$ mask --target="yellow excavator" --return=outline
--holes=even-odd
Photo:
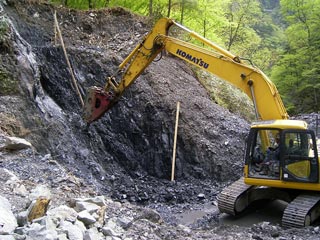
[[[183,60],[215,75],[239,88],[252,99],[257,121],[253,122],[246,142],[244,174],[242,178],[222,190],[218,197],[218,207],[220,212],[235,215],[242,213],[252,202],[265,199],[275,200],[279,199],[288,203],[283,213],[282,222],[283,227],[301,227],[311,225],[320,216],[320,195],[319,162],[314,131],[309,130],[305,121],[290,120],[279,94],[275,86],[262,71],[245,61],[183,26],[171,19],[161,18],[152,29],[123,61],[115,75],[108,78],[104,88],[92,86],[88,89],[84,109],[84,118],[87,124],[97,120],[119,100],[123,93],[140,75],[158,55],[165,51]],[[169,36],[169,29],[174,25],[192,38],[202,43],[202,47],[179,39],[175,37]]]

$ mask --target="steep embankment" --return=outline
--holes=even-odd
[[[10,34],[14,41],[13,51],[10,57],[18,60],[19,66],[3,66],[11,76],[19,82],[20,88],[18,99],[24,98],[25,107],[20,107],[20,115],[14,116],[31,132],[27,137],[38,151],[50,153],[60,162],[71,166],[86,177],[90,171],[94,179],[105,178],[104,186],[109,186],[110,176],[125,171],[127,175],[134,178],[148,175],[163,179],[170,179],[170,166],[176,102],[181,101],[181,111],[178,138],[177,155],[177,179],[210,179],[218,182],[236,179],[241,173],[242,155],[245,135],[249,125],[237,116],[231,114],[226,110],[211,102],[205,91],[198,82],[191,70],[182,62],[170,56],[165,56],[158,62],[152,64],[147,70],[127,92],[119,104],[115,107],[99,121],[93,124],[87,129],[81,118],[81,106],[75,92],[71,86],[70,77],[61,47],[54,44],[53,17],[54,9],[48,5],[25,5],[13,4],[6,7],[6,12],[15,28]],[[113,74],[121,61],[151,27],[145,24],[146,20],[137,17],[121,9],[87,12],[58,9],[57,13],[71,62],[83,93],[87,87],[93,85],[103,86],[106,76]]]

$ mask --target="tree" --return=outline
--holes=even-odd
[[[168,10],[167,17],[170,18],[171,11],[171,7],[172,1],[170,0],[168,0]]]
[[[192,9],[197,7],[197,0],[167,0],[167,12],[166,16],[177,20],[178,21],[183,24],[184,20],[185,20],[185,16],[189,15],[189,14],[192,10]]]
[[[230,51],[234,45],[244,44],[247,46],[249,42],[255,42],[260,41],[258,36],[252,28],[255,23],[260,19],[262,14],[260,6],[258,0],[230,0],[225,2],[225,14],[226,24],[224,29],[222,29],[222,34],[225,36],[226,42],[225,41],[226,48]]]
[[[149,16],[153,16],[153,0],[149,0]]]
[[[281,93],[284,94],[285,104],[289,106],[290,113],[295,114],[303,112],[311,112],[320,110],[319,102],[320,94],[319,88],[320,82],[320,50],[319,46],[320,40],[320,25],[319,21],[320,11],[320,0],[281,0],[281,6],[282,12],[287,22],[288,26],[286,30],[287,42],[287,46],[284,52],[281,60],[273,70],[272,75]]]

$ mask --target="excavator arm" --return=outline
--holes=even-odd
[[[128,87],[134,82],[159,54],[164,50],[181,59],[213,74],[223,79],[239,88],[251,98],[254,104],[257,118],[262,120],[281,119],[287,119],[288,115],[277,90],[275,86],[262,71],[255,67],[246,63],[236,56],[192,31],[168,18],[162,18],[156,23],[154,27],[126,58],[119,66],[118,72],[113,76],[109,77],[104,88],[94,87],[89,88],[85,102],[84,113],[84,119],[89,123],[98,119],[116,103]],[[169,36],[169,30],[173,25],[177,26],[192,38],[196,39],[202,43],[204,47],[200,47],[194,44]]]

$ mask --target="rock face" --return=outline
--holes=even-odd
[[[96,178],[102,178],[105,171],[109,171],[110,164],[117,164],[132,176],[145,174],[164,179],[170,179],[173,136],[176,102],[181,101],[181,107],[177,151],[176,175],[180,178],[211,178],[217,181],[228,181],[233,174],[235,179],[241,175],[241,157],[243,150],[245,137],[249,126],[247,122],[212,102],[207,93],[197,80],[194,74],[184,62],[171,56],[163,56],[161,61],[152,64],[127,91],[121,101],[99,121],[92,124],[86,131],[86,125],[81,118],[81,106],[77,95],[71,85],[70,76],[60,44],[54,44],[53,17],[50,13],[58,10],[57,15],[64,38],[70,60],[81,91],[85,93],[86,88],[93,85],[104,86],[107,76],[114,74],[123,59],[141,40],[146,32],[150,31],[153,25],[145,25],[146,20],[137,17],[121,9],[103,10],[96,12],[81,12],[63,9],[54,9],[49,5],[29,5],[23,6],[15,2],[4,6],[12,32],[8,39],[16,53],[9,56],[20,64],[19,69],[12,69],[14,66],[4,66],[14,79],[20,79],[20,92],[25,98],[26,116],[34,116],[20,119],[24,125],[35,128],[40,124],[39,131],[32,133],[29,137],[31,142],[38,151],[49,151],[53,156],[59,155],[60,161],[67,163],[76,159],[83,162],[83,168],[91,168]],[[87,31],[89,25],[91,30]]]
[[[216,201],[217,194],[223,186],[242,175],[242,158],[246,134],[249,126],[247,122],[212,102],[207,93],[197,80],[195,75],[185,63],[170,56],[163,56],[161,61],[152,64],[127,91],[120,102],[100,120],[87,128],[81,117],[81,106],[69,80],[70,76],[60,44],[54,44],[53,12],[56,11],[67,49],[81,92],[91,85],[104,85],[106,77],[115,73],[119,64],[151,28],[147,19],[135,16],[120,8],[97,11],[78,11],[25,1],[1,0],[0,9],[0,114],[1,125],[0,132],[0,192],[3,202],[5,217],[0,224],[0,239],[200,239],[241,239],[266,239],[270,237],[268,227],[258,225],[253,228],[225,227],[218,224],[218,212],[212,211],[192,226],[180,225],[175,214]],[[181,102],[176,163],[176,182],[170,182],[171,162],[176,101]],[[48,200],[40,215],[29,218],[32,203],[43,196]],[[17,147],[8,147],[6,140],[13,137],[23,139],[24,144],[14,143]],[[313,228],[301,235],[305,239],[314,237],[319,231]],[[288,236],[284,231],[276,229],[275,235]]]
[[[1,42],[1,71],[5,72],[14,90],[0,97],[0,117],[4,124],[1,129],[4,135],[23,136],[32,144],[32,149],[26,150],[41,154],[42,159],[28,159],[29,169],[24,171],[25,164],[15,159],[16,168],[20,168],[19,178],[43,182],[52,177],[53,184],[58,187],[60,179],[56,179],[59,170],[62,174],[62,179],[70,179],[65,176],[69,172],[91,185],[99,192],[115,199],[145,204],[156,203],[184,203],[215,200],[220,185],[237,179],[242,173],[242,156],[248,123],[212,102],[207,93],[197,80],[195,75],[185,63],[170,56],[163,56],[162,60],[152,64],[127,91],[120,102],[100,120],[87,127],[81,116],[81,104],[70,83],[70,76],[60,44],[54,44],[53,19],[52,13],[56,11],[69,57],[80,88],[83,93],[87,87],[94,85],[104,86],[106,77],[116,72],[118,65],[129,52],[153,26],[146,24],[146,19],[135,16],[122,9],[108,9],[90,12],[56,8],[47,4],[24,4],[14,1],[2,2],[3,18],[8,27]],[[175,184],[170,182],[174,121],[177,100],[181,102],[181,107],[177,147],[175,179],[179,181]],[[3,161],[3,166],[12,169],[12,164],[8,161]],[[23,187],[17,186],[16,191],[24,191]],[[199,198],[197,194],[205,194],[206,198]],[[11,155],[6,152],[2,155],[7,158]],[[55,174],[49,176],[48,169]],[[75,182],[75,186],[79,187],[80,182]]]

